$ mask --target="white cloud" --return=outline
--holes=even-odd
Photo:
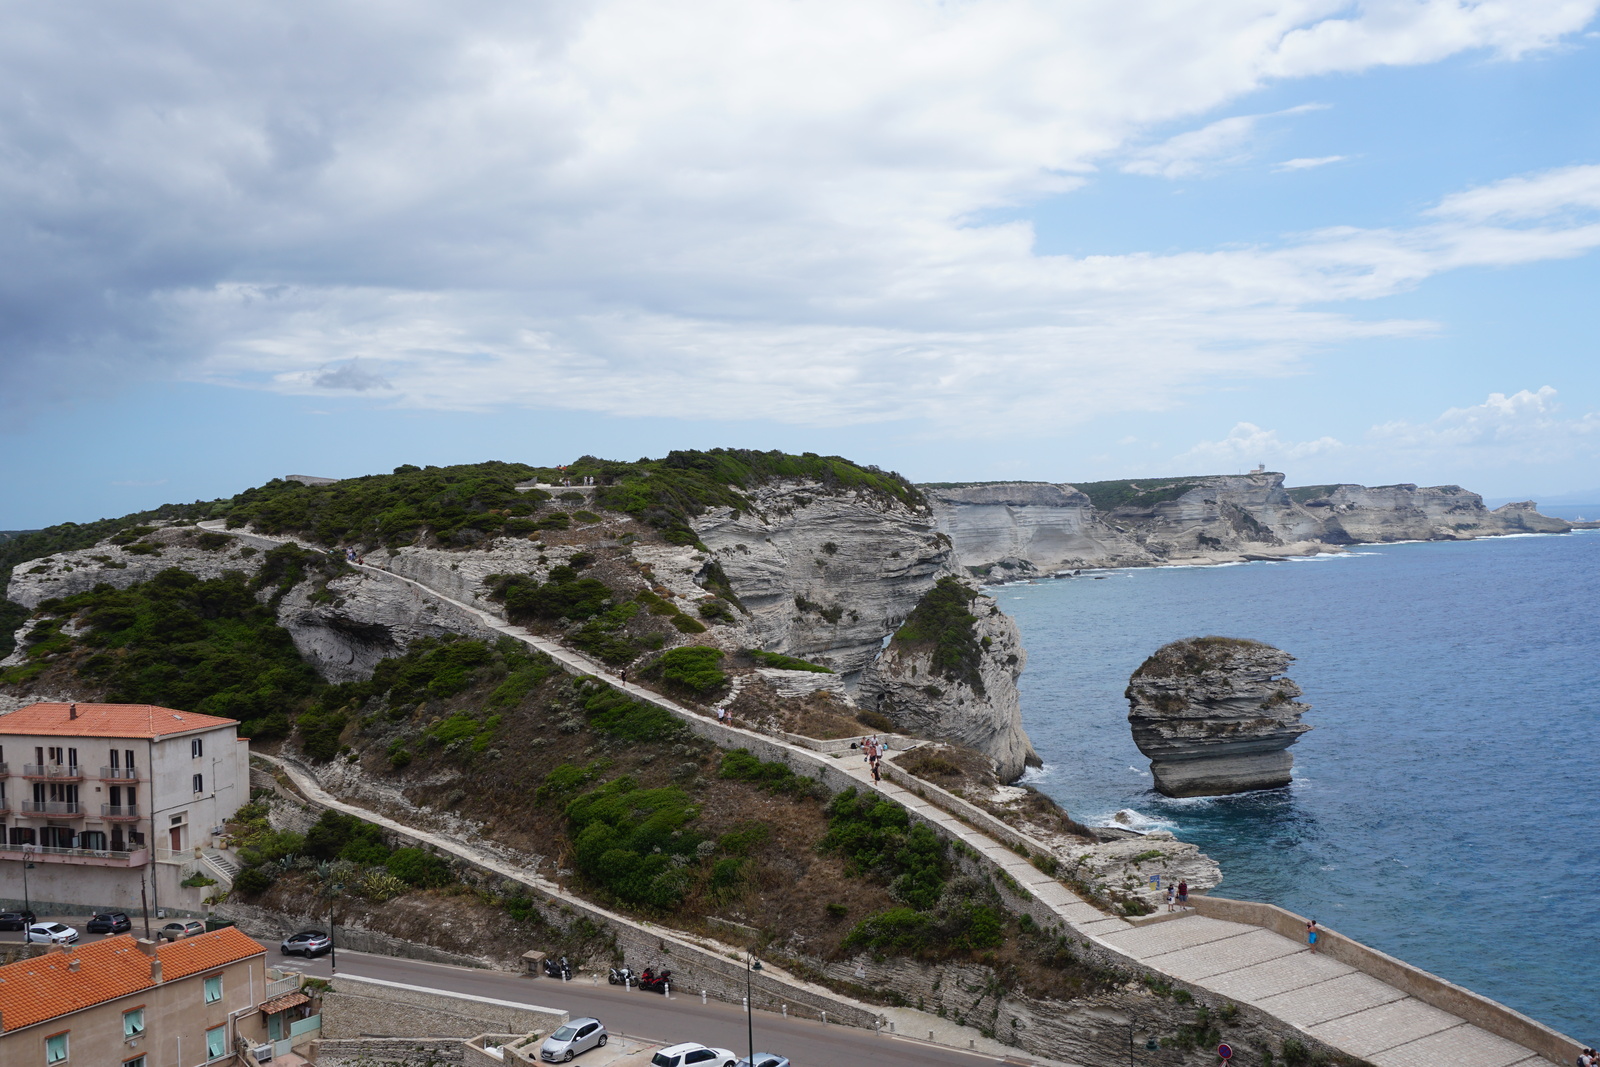
[[[1222,440],[1201,442],[1174,458],[1174,463],[1194,465],[1197,469],[1223,471],[1253,466],[1258,463],[1264,463],[1271,468],[1280,469],[1288,463],[1345,449],[1343,442],[1329,436],[1301,442],[1284,442],[1276,430],[1267,430],[1248,422],[1239,422]]]
[[[1349,157],[1342,155],[1332,155],[1321,157],[1301,157],[1280,162],[1273,168],[1278,171],[1292,171],[1310,169],[1342,161]]]
[[[0,112],[0,239],[25,253],[0,258],[0,306],[27,310],[0,321],[0,396],[29,399],[159,365],[207,381],[311,396],[353,389],[401,406],[466,409],[506,405],[824,424],[930,417],[954,431],[1050,425],[1096,413],[1159,408],[1220,379],[1292,373],[1306,351],[1352,338],[1419,334],[1429,324],[1348,318],[1327,305],[1390,295],[1443,270],[1578,254],[1600,242],[1600,231],[1572,215],[1588,194],[1555,175],[1535,176],[1512,194],[1524,215],[1452,199],[1410,230],[1328,230],[1272,246],[1165,255],[1037,256],[1027,224],[973,225],[984,212],[1072,188],[1159,130],[1212,114],[1269,81],[1487,50],[1506,58],[1554,45],[1589,22],[1593,0],[1390,0],[1353,9],[1339,0],[1215,0],[1186,12],[1098,0],[1063,6],[1008,0],[789,3],[785,0],[578,0],[562,5],[416,3],[388,9],[286,0],[205,12],[178,3],[94,10],[43,4],[13,18],[0,42],[0,94],[29,104]],[[1157,170],[1199,166],[1242,150],[1260,116],[1242,116],[1169,139]]]
[[[1462,462],[1503,466],[1513,464],[1528,465],[1571,460],[1600,452],[1600,412],[1590,412],[1574,417],[1563,417],[1555,388],[1546,385],[1535,391],[1524,389],[1512,394],[1491,393],[1482,404],[1449,409],[1430,422],[1394,421],[1374,426],[1367,436],[1372,445],[1381,451],[1426,457],[1447,456]]]
[[[1320,109],[1322,105],[1308,104],[1271,113],[1237,116],[1219,120],[1199,129],[1179,134],[1163,142],[1140,149],[1121,167],[1125,172],[1174,179],[1199,175],[1228,164],[1240,162],[1250,156],[1249,147],[1262,120]]]

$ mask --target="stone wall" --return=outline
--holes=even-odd
[[[461,1040],[404,1038],[400,1039],[366,1038],[362,1039],[320,1040],[311,1046],[311,1059],[320,1067],[443,1067],[465,1063],[465,1045]]]
[[[464,1038],[487,1032],[546,1033],[568,1020],[567,1012],[377,980],[338,975],[322,1000],[322,1031],[325,1040],[365,1037]]]

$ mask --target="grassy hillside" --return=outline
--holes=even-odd
[[[1150,478],[1070,483],[1076,488],[1088,495],[1094,507],[1105,513],[1121,506],[1144,507],[1176,499],[1184,494],[1207,483],[1210,479],[1205,476],[1190,476],[1178,478]]]

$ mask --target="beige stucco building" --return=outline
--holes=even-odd
[[[25,897],[38,913],[112,907],[134,914],[146,899],[152,909],[195,912],[206,893],[178,884],[195,871],[224,880],[211,864],[223,824],[249,798],[248,742],[237,736],[238,721],[151,705],[80,703],[35,703],[0,716],[0,882],[0,905],[21,906]]]
[[[266,1042],[269,1017],[262,1009],[285,1014],[306,1007],[304,994],[285,994],[267,980],[264,946],[232,927],[161,945],[123,935],[0,967],[0,1067],[160,1067],[232,1061],[235,1055]]]

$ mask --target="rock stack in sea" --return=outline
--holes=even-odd
[[[1288,750],[1311,727],[1298,721],[1310,706],[1294,701],[1303,691],[1283,673],[1294,657],[1268,644],[1247,640],[1212,636],[1185,639],[1164,645],[1132,674],[1126,694],[1130,702],[1129,718],[1135,743],[1150,760],[1157,791],[1171,797],[1216,796],[1284,786],[1290,782],[1293,757]]]

